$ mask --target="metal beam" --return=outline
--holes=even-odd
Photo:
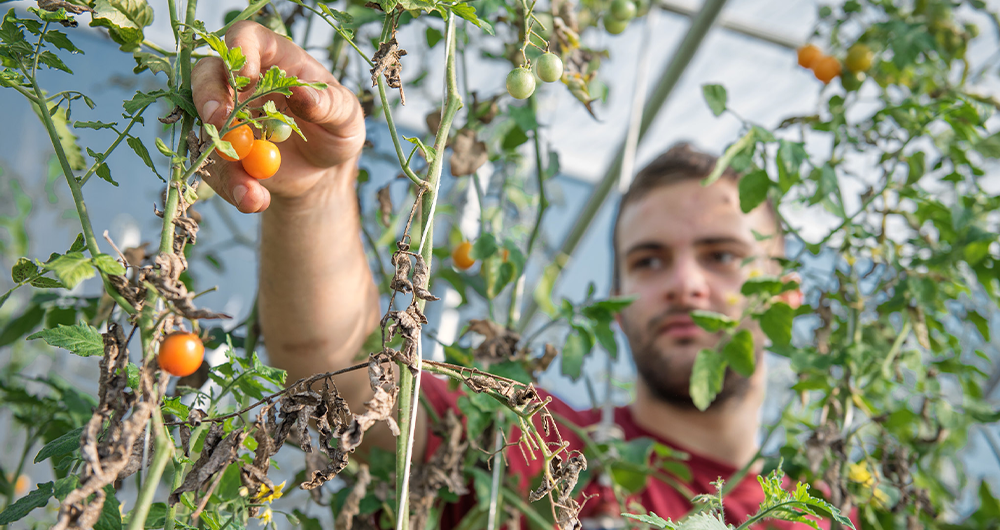
[[[715,26],[740,34],[792,50],[796,50],[804,44],[802,41],[756,27],[721,14],[715,22]],[[698,13],[695,8],[677,3],[670,0],[655,0],[654,5],[662,10],[689,17],[694,17]]]
[[[688,65],[725,4],[727,0],[705,0],[701,9],[693,18],[687,32],[670,61],[661,74],[644,108],[637,141],[642,140],[652,123]],[[607,197],[620,175],[625,149],[624,139],[619,146],[614,160],[592,193],[573,225],[556,256],[551,260],[559,269],[560,274]],[[518,325],[523,332],[539,308],[533,296],[528,299],[528,305]]]

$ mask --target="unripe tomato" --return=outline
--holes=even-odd
[[[624,21],[617,19],[612,16],[605,16],[603,19],[605,30],[610,34],[617,35],[623,32],[628,27],[628,21]]]
[[[866,72],[871,68],[873,61],[873,53],[867,45],[859,43],[850,47],[844,63],[848,70],[858,73]]]
[[[651,0],[633,0],[636,5],[636,16],[641,17],[647,15],[650,9],[651,5]]]
[[[286,123],[276,119],[266,121],[264,137],[271,142],[278,143],[286,141],[290,136],[292,132],[292,127]]]
[[[846,92],[858,90],[863,83],[866,77],[865,73],[848,71],[849,72],[843,72],[841,76],[841,83]]]
[[[255,140],[251,151],[242,161],[243,169],[251,176],[260,180],[269,178],[275,174],[280,167],[281,157],[279,149],[271,142],[267,140]]]
[[[506,79],[506,87],[509,94],[517,99],[525,99],[532,95],[535,88],[535,81],[533,75],[527,68],[519,67],[511,70]]]
[[[836,58],[831,56],[824,56],[814,62],[812,68],[817,79],[818,79],[827,84],[834,78],[840,75],[842,69],[840,61]]]
[[[184,332],[174,332],[167,336],[160,344],[158,356],[158,361],[161,368],[172,375],[182,377],[190,375],[197,371],[201,365],[204,357],[204,345],[198,336],[192,333]]]
[[[560,79],[563,72],[563,62],[558,56],[550,52],[546,52],[536,60],[535,66],[537,75],[542,81],[551,83]]]
[[[816,61],[823,56],[822,51],[816,46],[812,44],[808,44],[799,48],[797,52],[798,64],[804,68],[811,68]]]
[[[472,247],[472,243],[468,241],[465,241],[456,246],[452,253],[452,258],[454,266],[458,269],[462,270],[466,270],[473,266],[475,260],[470,255]]]
[[[610,7],[610,12],[613,17],[621,21],[629,21],[635,17],[637,10],[636,6],[632,0],[613,0]]]
[[[236,161],[242,159],[248,155],[252,147],[254,140],[254,135],[249,125],[241,125],[222,136],[222,140],[228,141],[236,152],[238,156],[237,158],[232,158],[217,149],[216,151],[219,156],[225,160],[230,161]]]

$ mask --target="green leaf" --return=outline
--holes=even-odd
[[[565,341],[561,354],[561,367],[562,373],[575,381],[581,377],[583,363],[586,356],[591,350],[593,345],[590,333],[583,329],[577,326],[573,326]]]
[[[143,0],[94,0],[91,27],[107,27],[109,35],[120,47],[124,51],[132,51],[138,48],[144,37],[143,29],[153,22],[154,14],[153,9]]]
[[[475,260],[480,261],[488,258],[496,254],[499,249],[498,244],[493,234],[489,233],[485,233],[475,241],[470,252],[470,257]]]
[[[286,96],[292,96],[292,92],[288,89],[292,87],[307,86],[321,90],[325,89],[327,85],[323,83],[308,83],[302,82],[293,76],[288,76],[285,71],[276,66],[273,66],[261,75],[256,86],[252,97],[256,98],[266,93],[280,93]]]
[[[721,157],[717,161],[713,170],[702,182],[702,186],[708,186],[712,184],[721,177],[724,171],[728,168],[734,157],[741,153],[746,149],[755,147],[756,134],[753,128],[738,140],[727,148]]]
[[[723,348],[722,352],[723,356],[730,366],[738,373],[746,377],[750,377],[753,373],[755,369],[755,355],[753,337],[749,330],[743,329],[736,333],[733,337]]]
[[[73,44],[69,39],[67,35],[61,31],[49,29],[44,36],[44,40],[51,43],[60,49],[76,54],[76,53],[83,54],[84,52]]]
[[[758,169],[749,173],[741,178],[738,185],[741,209],[744,213],[748,213],[765,201],[772,183],[766,171],[762,169]]]
[[[700,410],[706,410],[721,390],[724,381],[726,362],[722,355],[712,350],[704,349],[698,353],[693,366],[690,381],[690,396],[695,406]]]
[[[466,3],[458,3],[449,8],[455,15],[467,20],[475,25],[491,36],[495,35],[494,29],[489,22],[481,19],[477,16],[475,7]]]
[[[557,309],[552,301],[553,287],[561,269],[557,255],[557,261],[549,264],[545,267],[542,276],[539,280],[533,293],[533,298],[543,312],[549,315],[555,315]]]
[[[124,266],[111,256],[106,254],[99,254],[93,258],[94,265],[103,272],[107,274],[116,276],[125,274],[126,270]]]
[[[728,526],[718,518],[718,516],[713,514],[702,512],[693,515],[685,520],[680,527],[684,530],[728,530]]]
[[[31,306],[21,315],[8,323],[0,334],[0,347],[6,346],[16,341],[37,327],[44,320],[45,309],[39,305],[36,304]]]
[[[762,329],[774,345],[781,346],[789,345],[792,335],[792,324],[795,312],[789,305],[783,302],[774,302],[769,309],[764,312],[760,317],[760,324]]]
[[[42,339],[51,346],[65,349],[76,355],[83,357],[99,356],[104,354],[104,345],[103,338],[97,329],[86,323],[81,323],[73,326],[60,325],[55,328],[43,330],[29,336],[26,340]]]
[[[80,447],[81,443],[81,437],[84,427],[79,427],[68,432],[44,445],[34,458],[33,462],[37,464],[53,457],[65,455],[71,453]]]
[[[985,317],[974,311],[967,312],[967,319],[972,322],[983,337],[984,341],[989,342],[990,340],[990,332],[989,323]]]
[[[38,62],[43,65],[51,69],[57,69],[73,75],[73,71],[56,55],[50,51],[44,51],[38,54]]]
[[[126,141],[127,143],[139,157],[147,167],[155,171],[155,167],[147,149],[141,140],[137,137],[128,137]]]
[[[35,278],[30,281],[30,285],[37,288],[66,288],[63,284],[58,281],[54,279],[42,276],[40,276]]]
[[[100,517],[94,526],[94,530],[122,530],[121,510],[120,505],[115,495],[115,490],[113,484],[109,484],[103,488],[106,495],[102,510]]]
[[[59,279],[66,287],[71,289],[82,281],[94,276],[95,272],[90,259],[85,256],[80,252],[68,252],[67,254],[58,256],[44,265],[44,269],[54,271]]]
[[[614,332],[610,325],[610,321],[603,321],[595,324],[594,327],[594,333],[598,342],[605,350],[612,359],[617,359],[618,350]]]
[[[70,475],[61,479],[60,479],[55,482],[53,490],[53,496],[57,498],[59,501],[63,501],[71,492],[79,487],[79,477],[75,475]]]
[[[20,257],[12,269],[12,278],[15,283],[22,283],[38,275],[39,273],[39,268],[31,259],[24,257]]]
[[[420,138],[416,137],[408,138],[404,136],[403,138],[417,146],[420,150],[422,155],[429,165],[430,165],[437,155],[436,150],[432,147],[426,145]]]
[[[501,147],[507,151],[516,149],[519,146],[527,142],[529,138],[524,130],[520,126],[516,125],[510,129],[504,137]]]
[[[791,142],[783,139],[779,141],[779,146],[777,154],[776,163],[778,170],[778,181],[779,187],[783,193],[788,192],[793,185],[800,181],[800,167],[807,157],[803,143],[795,142]]]
[[[778,278],[773,276],[758,276],[756,277],[747,279],[741,288],[741,293],[745,296],[750,296],[758,294],[775,295],[780,294],[783,290],[785,283]]]
[[[44,507],[52,496],[53,492],[53,482],[48,482],[43,484],[39,484],[36,489],[9,506],[2,512],[0,512],[0,525],[8,525],[21,519],[33,510],[37,508]]]
[[[78,138],[70,130],[65,108],[55,106],[47,107],[61,145],[71,168],[78,171],[87,168],[87,163],[83,156],[82,151],[77,142]],[[33,103],[32,107],[39,119],[43,119],[42,113],[42,109]]]
[[[706,84],[702,86],[703,95],[707,104],[715,116],[719,116],[726,110],[727,104],[727,94],[726,90],[723,86],[716,84]]]
[[[690,315],[695,324],[707,331],[714,332],[735,327],[738,322],[723,314],[702,310],[692,310]]]
[[[148,70],[154,74],[161,73],[166,74],[168,85],[172,86],[174,78],[173,73],[174,71],[171,64],[167,58],[153,53],[134,51],[133,55],[136,65],[133,69],[133,74],[138,74]]]
[[[69,252],[82,252],[86,247],[86,242],[83,234],[79,233],[72,244],[68,251]]]
[[[668,519],[665,520],[652,512],[650,512],[646,515],[623,513],[622,516],[639,521],[648,525],[661,529],[677,530],[679,526]]]
[[[342,24],[349,24],[353,21],[353,17],[348,13],[329,8],[326,4],[320,2],[319,6],[323,12],[338,22]]]
[[[423,10],[429,13],[437,9],[437,3],[429,0],[399,0],[399,5],[403,7],[403,9],[408,11]]]

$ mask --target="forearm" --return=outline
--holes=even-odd
[[[288,371],[288,381],[346,367],[351,364],[361,345],[378,321],[378,296],[360,238],[360,222],[353,178],[344,174],[331,174],[324,179],[327,184],[295,200],[275,199],[263,214],[262,223],[259,292],[259,314],[261,327],[271,364]],[[337,172],[354,171],[354,164],[331,170]],[[342,388],[349,394],[363,389]]]

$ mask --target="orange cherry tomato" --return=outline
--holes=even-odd
[[[204,345],[198,336],[193,333],[183,332],[174,332],[164,338],[159,347],[158,361],[161,368],[172,375],[181,377],[193,374],[201,366],[204,356]]]
[[[253,147],[248,155],[242,159],[242,166],[249,175],[257,179],[267,179],[274,175],[280,167],[281,157],[278,147],[273,143],[267,140],[254,140]]]
[[[815,77],[826,84],[836,77],[841,74],[842,68],[840,61],[836,58],[831,56],[824,56],[814,62],[812,67]]]
[[[229,141],[239,157],[234,159],[223,153],[217,149],[216,151],[219,156],[225,160],[230,161],[236,161],[245,158],[251,151],[254,140],[254,135],[249,125],[243,125],[232,130],[222,136],[222,140]]]
[[[802,68],[810,68],[817,60],[823,56],[822,51],[815,45],[811,44],[807,44],[798,49],[797,53],[798,63]]]
[[[470,255],[472,247],[472,243],[468,241],[465,241],[456,246],[452,253],[453,262],[455,267],[461,270],[467,270],[476,262]]]

